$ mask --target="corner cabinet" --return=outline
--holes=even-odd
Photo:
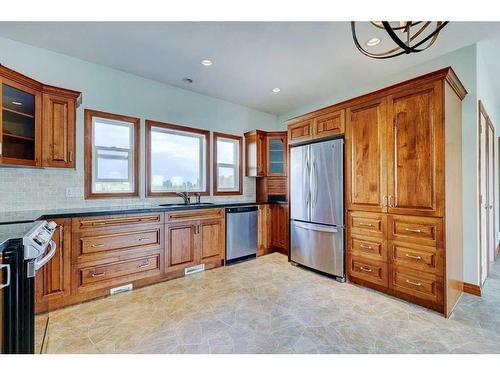
[[[81,94],[75,91],[45,85],[10,69],[0,65],[0,108],[0,165],[39,167],[51,167],[74,168],[76,115],[76,106]]]

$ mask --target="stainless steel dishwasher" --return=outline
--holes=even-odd
[[[243,207],[234,207],[226,209],[226,264],[228,264],[244,260],[250,258],[256,257],[257,247],[257,233],[258,211],[257,206],[247,206]]]

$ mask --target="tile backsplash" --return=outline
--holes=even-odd
[[[28,210],[91,207],[125,206],[130,205],[155,205],[159,203],[180,203],[182,199],[177,197],[159,198],[145,198],[143,185],[140,190],[141,198],[122,198],[85,200],[78,190],[83,191],[84,177],[78,170],[18,168],[0,167],[0,212],[4,212]],[[255,200],[255,179],[244,177],[243,196],[216,196],[202,197],[203,202],[246,202]],[[77,197],[68,197],[66,191],[69,187]]]

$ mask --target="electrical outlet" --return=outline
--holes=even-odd
[[[66,188],[66,197],[69,198],[83,198],[83,188],[77,187],[69,187],[71,188]]]

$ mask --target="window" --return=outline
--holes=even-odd
[[[85,110],[85,198],[101,198],[131,196],[138,196],[139,143],[140,131],[140,119],[136,118],[89,110]]]
[[[214,133],[214,195],[242,195],[242,164],[241,160],[242,150],[242,137],[238,136],[220,133]]]
[[[175,125],[146,121],[147,175],[147,196],[169,196],[181,191],[197,192],[203,195],[208,195],[209,179],[209,131]]]

